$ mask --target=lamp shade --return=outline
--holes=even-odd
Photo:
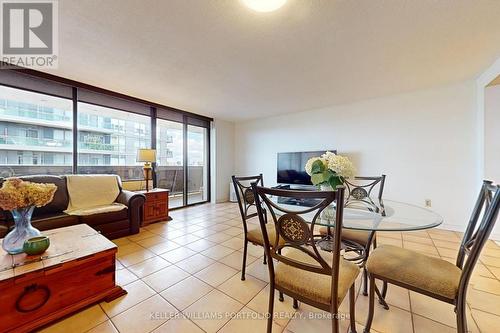
[[[138,149],[137,156],[137,161],[140,162],[155,162],[156,160],[156,150],[154,149]]]

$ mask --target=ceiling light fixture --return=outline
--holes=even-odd
[[[253,10],[260,12],[269,12],[274,11],[280,8],[285,4],[287,0],[242,0],[243,3],[248,7]]]

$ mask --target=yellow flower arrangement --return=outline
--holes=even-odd
[[[12,210],[32,206],[41,207],[46,205],[52,201],[57,188],[55,184],[35,183],[21,180],[21,179],[12,177],[14,178],[7,178],[0,189],[0,208],[4,210]]]

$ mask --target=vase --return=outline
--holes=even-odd
[[[10,254],[18,254],[23,252],[23,247],[25,240],[33,237],[40,236],[42,233],[31,225],[31,220],[32,216],[35,206],[30,206],[17,209],[11,211],[14,221],[15,225],[13,230],[9,232],[3,240],[2,245],[3,249]]]

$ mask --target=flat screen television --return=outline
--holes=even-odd
[[[310,151],[308,152],[290,152],[278,153],[277,164],[277,183],[281,184],[298,185],[312,185],[310,177],[305,170],[305,165],[310,158],[320,156],[327,151]],[[334,153],[336,153],[336,150],[328,150]]]

